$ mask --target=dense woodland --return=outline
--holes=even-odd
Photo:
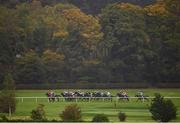
[[[72,82],[82,82],[103,83],[110,82],[114,83],[123,82],[146,82],[150,83],[167,82],[180,82],[180,0],[159,0],[155,2],[154,0],[67,0],[0,0],[0,84],[7,73],[11,73],[14,79],[17,84],[41,84],[45,83]]]
[[[78,7],[84,12],[88,14],[91,14],[96,15],[100,13],[102,8],[103,8],[108,4],[117,3],[117,2],[121,3],[123,2],[135,4],[142,6],[145,6],[153,3],[157,0],[94,0],[96,1],[92,0],[38,0],[40,1],[42,6],[51,5],[51,6],[59,3],[70,4],[72,4]],[[8,7],[9,8],[15,8],[17,4],[23,3],[27,2],[25,3],[30,3],[34,0],[0,0],[0,4],[2,4]]]

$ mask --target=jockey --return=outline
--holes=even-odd
[[[110,92],[107,92],[107,93],[108,98],[111,94]]]
[[[54,93],[51,89],[50,94],[51,95],[49,96],[54,97]]]
[[[123,96],[127,97],[127,95],[126,91],[123,91],[122,94]]]
[[[63,93],[65,94],[69,93],[68,92],[64,90]]]
[[[138,94],[142,97],[144,97],[144,95],[143,91],[140,90],[139,92],[138,90]]]
[[[47,95],[48,97],[52,95],[51,94],[50,92],[52,91],[48,90]]]
[[[124,95],[123,94],[123,91],[121,90],[120,89],[120,94]]]

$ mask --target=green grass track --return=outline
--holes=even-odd
[[[148,110],[148,106],[149,106],[151,102],[136,102],[136,99],[130,99],[130,102],[128,102],[122,101],[118,102],[114,99],[113,102],[107,101],[98,101],[84,102],[80,101],[76,102],[62,102],[64,101],[50,103],[45,99],[38,99],[37,103],[35,99],[24,99],[21,103],[21,99],[17,99],[18,103],[17,104],[17,109],[15,113],[13,114],[13,118],[17,119],[15,118],[21,119],[19,118],[25,119],[30,117],[30,112],[39,104],[44,104],[46,113],[48,119],[58,119],[60,120],[59,114],[61,113],[65,106],[74,103],[76,103],[81,107],[82,111],[82,117],[84,121],[91,121],[92,117],[96,114],[101,113],[108,115],[109,119],[114,122],[118,121],[117,114],[121,111],[126,113],[127,115],[127,121],[129,121],[146,122],[144,121],[150,122],[152,121],[150,112]],[[180,89],[142,89],[147,95],[152,96],[156,93],[160,93],[164,96],[167,97],[180,97]],[[16,94],[17,97],[45,97],[45,92],[46,94],[47,90],[18,90]],[[180,98],[178,99],[172,99],[172,100],[177,107],[178,111],[177,119],[174,121],[176,121],[180,122]],[[135,94],[139,89],[126,89],[127,92],[130,97],[135,95]],[[110,91],[113,95],[117,95],[115,94],[121,90],[114,89],[110,89],[108,90],[101,90],[104,91]],[[63,91],[63,89],[61,90],[53,90],[58,94]],[[95,91],[95,89],[88,90],[84,90],[80,89],[83,91]],[[116,105],[115,107],[115,103],[116,101]]]

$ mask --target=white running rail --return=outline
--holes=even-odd
[[[117,99],[115,100],[122,99],[126,99],[126,97],[54,97],[59,99],[61,99],[59,100],[65,101],[65,99],[75,99],[76,103],[78,100],[79,99],[88,99],[90,103],[91,99],[102,99],[104,101],[106,99]],[[35,99],[36,102],[38,102],[38,99],[47,99],[49,103],[49,97],[17,97],[15,98],[21,100],[21,102],[24,102],[25,99]],[[168,96],[163,98],[167,99],[180,99],[180,97],[170,97],[169,98]],[[127,97],[130,99],[137,99],[140,97]],[[146,97],[144,98],[152,99],[155,97]]]

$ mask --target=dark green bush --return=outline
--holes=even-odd
[[[33,109],[31,113],[31,118],[35,121],[46,121],[47,120],[46,117],[44,109],[44,105],[43,104],[39,104],[36,109]]]
[[[61,119],[66,122],[78,121],[82,121],[81,120],[82,115],[81,117],[81,111],[80,107],[76,104],[73,104],[66,106],[64,112],[63,110],[62,114],[60,114]]]
[[[121,112],[119,112],[118,115],[119,120],[121,121],[125,121],[127,116],[126,115],[125,113]]]
[[[1,114],[0,117],[0,121],[5,122],[9,121],[8,120],[8,117],[7,119],[6,115]]]
[[[153,99],[150,108],[149,106],[149,110],[152,114],[152,118],[157,121],[166,122],[168,122],[172,120],[172,119],[176,119],[177,111],[177,109],[171,100],[167,99],[169,100],[165,100],[160,94],[155,94],[155,98]]]
[[[108,117],[104,114],[97,114],[93,117],[92,122],[109,122],[109,121]]]

